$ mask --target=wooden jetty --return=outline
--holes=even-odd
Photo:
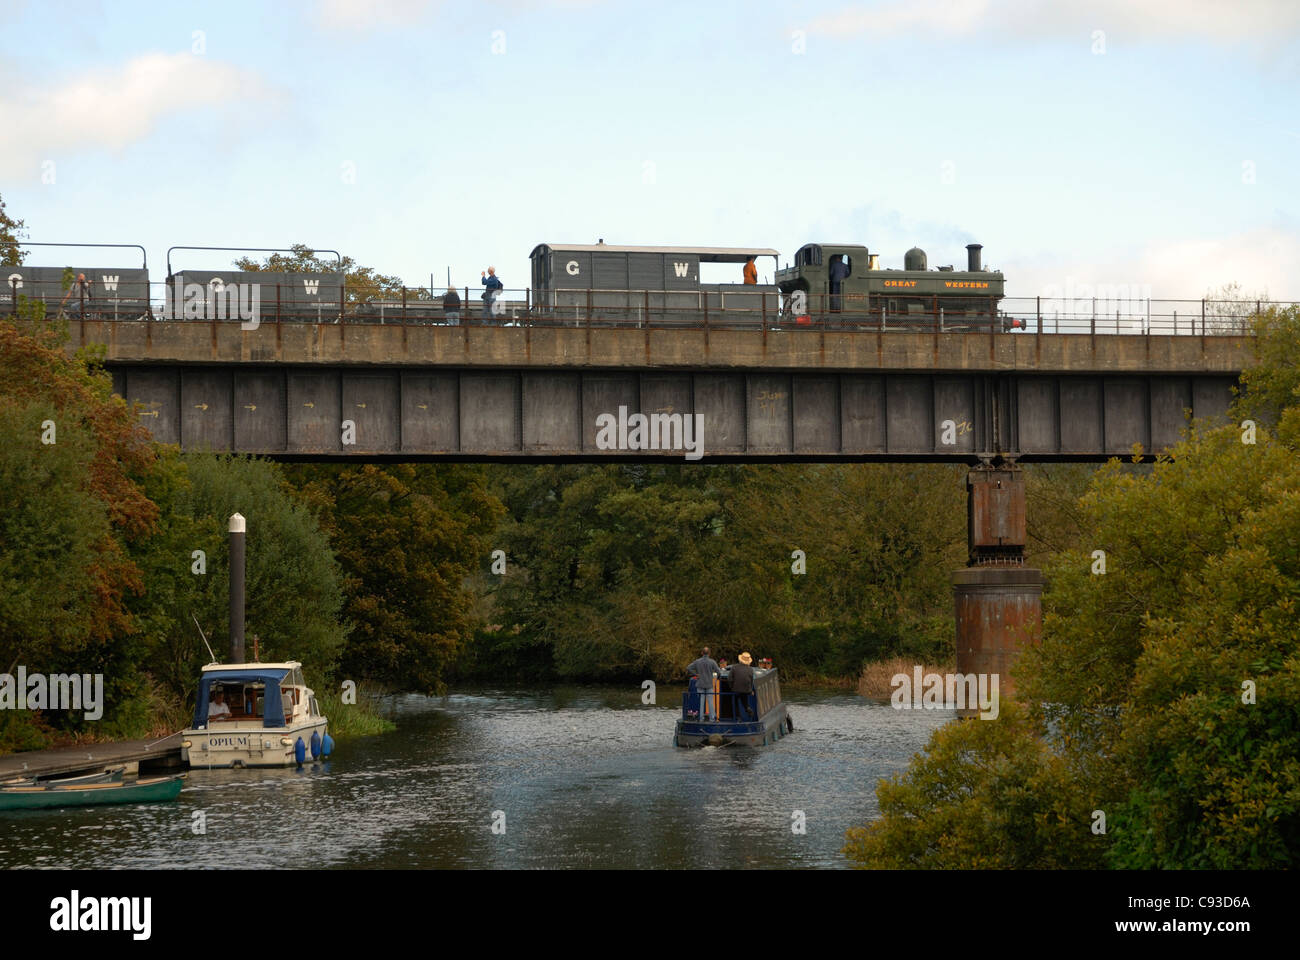
[[[181,750],[181,734],[177,733],[160,740],[138,740],[90,744],[42,751],[29,751],[0,756],[0,780],[16,777],[46,777],[92,771],[115,765],[126,764],[129,772],[139,769],[164,769],[182,765]]]

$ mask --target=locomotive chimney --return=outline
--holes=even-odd
[[[981,259],[981,255],[982,245],[977,243],[967,244],[968,258],[968,272],[982,272]]]

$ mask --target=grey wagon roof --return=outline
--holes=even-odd
[[[638,246],[627,246],[607,244],[573,244],[541,243],[530,253],[530,259],[548,250],[561,253],[578,252],[636,253],[698,256],[701,262],[730,263],[742,263],[750,257],[770,256],[775,257],[779,255],[777,250],[770,248],[718,247]]]

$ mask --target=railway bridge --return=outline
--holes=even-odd
[[[1148,458],[1175,443],[1190,418],[1222,418],[1253,345],[1246,335],[1142,334],[960,332],[847,329],[723,329],[586,324],[458,327],[400,324],[263,323],[252,330],[224,321],[86,321],[72,321],[70,346],[103,343],[116,392],[132,404],[157,440],[191,450],[233,451],[290,460],[616,461],[621,460],[946,462],[967,464],[969,565],[953,573],[959,672],[998,674],[1006,691],[1010,662],[1041,625],[1041,574],[1025,564],[1025,487],[1017,463],[1037,461],[1103,461],[1140,445]]]
[[[683,456],[681,443],[653,444],[675,414],[701,427],[692,460],[861,460],[977,463],[992,458],[1020,461],[1101,461],[1141,445],[1149,456],[1175,443],[1190,414],[1198,418],[1223,415],[1251,347],[1245,336],[934,333],[860,330],[727,330],[608,327],[444,327],[411,325],[267,323],[248,331],[231,322],[73,321],[71,344],[103,343],[116,392],[132,403],[156,439],[189,450],[233,451],[289,459],[406,460],[599,460]],[[635,415],[659,418],[637,445]],[[619,435],[601,434],[613,417]]]

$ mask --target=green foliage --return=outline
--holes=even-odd
[[[1254,418],[1272,426],[1278,426],[1284,409],[1300,407],[1300,305],[1285,308],[1271,307],[1254,319],[1253,327],[1256,363],[1243,373],[1240,399],[1234,411],[1238,419]]]
[[[252,637],[258,635],[262,660],[301,660],[310,682],[319,687],[332,675],[343,647],[345,631],[339,620],[343,601],[342,578],[326,536],[308,508],[294,498],[276,465],[253,458],[166,452],[146,488],[163,510],[159,530],[135,552],[147,589],[135,605],[146,657],[158,682],[181,695],[191,695],[200,667],[210,659],[194,624],[197,619],[220,661],[229,658],[228,517],[237,511],[246,518],[246,657],[253,656]],[[194,573],[195,551],[203,551],[207,573]]]
[[[1024,653],[1015,674],[1024,711],[1004,705],[999,721],[954,723],[937,732],[925,757],[896,782],[879,790],[885,819],[850,834],[846,854],[862,864],[881,866],[992,865],[1151,868],[1253,868],[1294,866],[1300,856],[1300,448],[1300,398],[1295,360],[1300,354],[1300,328],[1293,310],[1268,312],[1261,320],[1259,360],[1244,376],[1248,388],[1232,415],[1274,418],[1277,435],[1261,425],[1251,445],[1238,424],[1201,424],[1149,470],[1111,464],[1097,472],[1060,534],[1064,548],[1048,561],[1042,643]],[[1108,815],[1106,835],[1055,831],[1056,848],[1045,842],[1053,795],[1071,812],[1057,822],[1076,824],[1080,813],[1098,808]],[[1105,550],[1106,575],[1093,574],[1093,550]]]
[[[486,491],[480,470],[471,467],[401,464],[386,466],[302,465],[288,470],[303,499],[315,509],[344,573],[346,594],[345,617],[352,629],[341,655],[341,676],[375,679],[400,690],[441,691],[447,669],[473,633],[472,596],[465,583],[486,553],[486,538],[501,514],[500,504]]]
[[[708,467],[658,464],[632,466],[512,468],[495,473],[509,516],[498,537],[510,560],[504,578],[484,577],[487,626],[460,667],[464,675],[500,668],[512,675],[555,675],[576,679],[678,678],[703,644],[733,658],[742,649],[774,658],[790,678],[855,678],[865,659],[899,654],[943,658],[951,644],[951,597],[947,571],[965,560],[961,472],[947,468],[839,466]],[[807,574],[795,573],[795,550],[804,551]]]
[[[30,746],[69,736],[133,737],[181,723],[200,665],[208,660],[190,618],[197,614],[224,655],[227,617],[226,517],[238,508],[249,519],[248,628],[263,635],[263,656],[301,659],[310,675],[323,677],[332,669],[342,645],[340,576],[325,538],[308,509],[294,501],[274,465],[249,459],[180,454],[151,442],[113,391],[99,351],[81,351],[69,357],[63,326],[45,321],[38,305],[23,302],[18,321],[0,320],[0,489],[5,490],[5,510],[0,512],[0,672],[24,664],[30,673],[103,673],[105,710],[102,721],[85,721],[79,713],[59,712],[6,725],[0,746]],[[192,574],[193,550],[207,554],[207,575]]]
[[[849,829],[844,853],[859,866],[880,869],[1032,869],[1102,866],[1104,845],[1091,833],[1091,799],[1077,789],[1066,758],[1052,751],[1036,732],[1024,709],[1004,700],[998,719],[955,722],[936,731],[925,749],[905,772],[877,786],[882,818],[868,827]]]
[[[396,729],[396,724],[378,711],[373,698],[362,693],[363,688],[359,689],[356,703],[343,703],[340,691],[336,688],[327,690],[315,689],[318,706],[322,714],[328,718],[328,729],[334,739],[341,740],[390,732]]]

